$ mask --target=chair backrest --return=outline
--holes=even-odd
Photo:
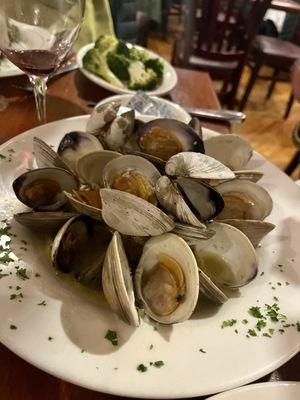
[[[264,15],[270,4],[271,0],[197,0],[188,2],[188,6],[192,7],[190,14],[193,19],[193,29],[191,29],[192,35],[189,42],[192,47],[189,52],[208,59],[222,61],[232,61],[244,59],[252,41],[257,33],[262,22]]]
[[[293,94],[294,99],[300,102],[300,60],[297,60],[292,67],[291,72],[291,82]]]

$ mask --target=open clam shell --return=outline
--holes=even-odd
[[[175,182],[171,181],[167,176],[163,176],[158,179],[156,186],[156,195],[161,206],[166,210],[172,214],[177,220],[190,225],[198,226],[205,230],[206,228],[205,226],[194,213],[189,206],[178,188]]]
[[[69,167],[59,155],[46,143],[41,139],[37,137],[33,137],[33,148],[36,161],[39,168],[54,167],[60,168],[64,169],[69,170]]]
[[[222,304],[229,300],[228,299],[227,295],[216,285],[214,283],[200,268],[199,270],[199,276],[200,290],[208,299],[217,304]]]
[[[133,155],[124,155],[109,162],[105,167],[103,171],[103,179],[105,187],[125,191],[133,194],[155,204],[156,200],[154,187],[161,174],[153,164],[144,158]]]
[[[121,154],[117,152],[108,150],[100,150],[94,152],[88,153],[84,155],[77,160],[76,166],[76,170],[79,177],[82,181],[91,185],[95,184],[101,187],[104,187],[103,174],[103,170],[107,163],[108,163],[112,160],[121,156]]]
[[[135,299],[132,279],[131,272],[120,234],[115,232],[107,250],[103,267],[102,276],[102,284],[104,295],[112,310],[122,318],[127,324],[134,326],[139,326],[139,316],[135,304]]]
[[[204,148],[202,140],[194,130],[188,125],[182,122],[172,119],[155,119],[140,126],[138,130],[138,142],[142,151],[166,161],[173,155],[183,151],[192,151],[204,153]]]
[[[211,238],[215,233],[214,231],[203,224],[203,226],[196,226],[188,225],[177,222],[175,222],[175,227],[172,232],[176,234],[182,238],[191,246],[197,244],[199,240],[203,240]]]
[[[65,273],[72,272],[78,280],[84,283],[90,283],[95,282],[98,287],[101,281],[102,267],[104,260],[106,251],[111,239],[112,235],[105,225],[97,222],[83,215],[80,215],[72,218],[64,224],[58,232],[55,238],[52,246],[51,257],[53,266],[60,271]]]
[[[116,151],[120,150],[125,143],[133,132],[134,126],[134,111],[130,110],[118,116],[107,126],[103,129],[98,132],[98,136],[100,140],[105,146],[107,149]]]
[[[255,278],[258,268],[258,260],[255,250],[246,235],[236,228],[227,224],[214,222],[210,224],[210,228],[215,231],[215,235],[211,239],[200,241],[194,246],[194,253],[200,269],[218,286],[222,286],[232,288],[238,288],[245,285]]]
[[[220,192],[224,199],[225,205],[221,213],[216,217],[219,219],[247,219],[262,220],[268,216],[272,212],[273,203],[272,199],[267,191],[259,185],[253,182],[235,179],[230,181],[219,184],[215,188]]]
[[[275,225],[269,222],[257,220],[232,219],[223,219],[222,222],[235,227],[244,233],[249,239],[254,247],[257,247],[265,236],[275,228]]]
[[[234,172],[236,179],[246,180],[251,181],[255,183],[259,181],[264,175],[264,173],[260,171],[252,170],[241,170],[237,171],[234,171]]]
[[[117,116],[117,112],[119,107],[116,103],[108,103],[110,104],[99,105],[93,109],[93,110],[87,122],[86,128],[86,132],[96,135],[102,129],[109,123],[113,121]]]
[[[102,209],[88,204],[75,198],[74,197],[72,193],[65,192],[66,197],[68,198],[69,202],[73,207],[79,213],[86,215],[97,220],[101,221],[103,220],[102,215]]]
[[[76,166],[77,160],[85,154],[99,150],[103,150],[103,147],[97,138],[93,135],[85,132],[74,131],[66,134],[64,136],[61,140],[57,152],[58,154],[69,167],[74,171],[76,171]]]
[[[63,191],[72,191],[73,189],[77,189],[79,184],[76,178],[69,172],[63,169],[57,168],[42,168],[33,170],[24,173],[13,182],[13,188],[17,197],[21,202],[35,210],[44,211],[54,211],[59,209],[68,201]]]
[[[174,228],[174,224],[173,220],[157,207],[146,201],[134,195],[114,189],[101,189],[100,193],[102,201],[102,216],[107,225],[121,233],[126,235],[137,236],[156,236],[170,231]]]
[[[212,219],[221,212],[224,206],[224,202],[221,194],[217,190],[206,183],[199,180],[191,179],[190,178],[178,177],[175,181],[182,194],[183,194],[185,199],[193,211],[201,221],[207,221]]]
[[[19,223],[24,226],[32,230],[40,232],[54,232],[58,230],[62,225],[76,215],[76,213],[59,211],[53,212],[29,212],[19,213],[14,215],[14,219]]]
[[[215,159],[204,154],[197,153],[193,152],[182,152],[173,156],[167,161],[165,169],[167,175],[171,176],[196,178],[199,179],[219,179],[221,180],[234,179],[235,177],[234,173],[227,167]]]
[[[170,324],[182,322],[189,318],[193,311],[196,305],[199,293],[198,267],[194,256],[191,250],[185,241],[176,235],[168,233],[161,236],[149,239],[144,248],[142,256],[134,276],[136,294],[141,306],[152,319],[163,324]]]
[[[244,168],[252,156],[253,152],[251,147],[248,142],[241,138],[240,136],[232,134],[223,134],[209,138],[204,141],[205,153],[206,154],[214,158],[233,170],[240,170]]]

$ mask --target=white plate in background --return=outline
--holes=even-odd
[[[141,46],[135,45],[137,49],[145,51],[150,57],[154,58],[158,58],[164,63],[164,68],[163,79],[160,85],[155,89],[151,91],[145,92],[149,95],[158,96],[164,95],[168,93],[176,86],[178,78],[175,70],[170,63],[156,53],[153,52]],[[80,71],[90,80],[96,84],[114,93],[119,93],[123,94],[130,93],[135,93],[135,91],[125,88],[120,88],[113,85],[103,79],[99,76],[88,71],[84,67],[83,69],[82,60],[84,56],[88,51],[94,47],[94,43],[86,45],[79,50],[77,54],[77,62],[79,66]]]
[[[177,120],[182,122],[187,123],[191,120],[191,117],[189,113],[188,113],[179,105],[163,98],[158,97],[154,96],[151,96],[152,99],[159,104],[163,105],[167,107],[171,114],[170,118],[177,119]],[[117,95],[108,97],[100,101],[96,106],[107,104],[113,102],[119,103],[124,106],[125,105],[126,106],[130,100],[134,95],[130,94],[125,94],[121,95]],[[156,118],[158,117],[153,117]]]
[[[225,392],[209,398],[208,400],[300,400],[300,382],[289,382],[279,381],[277,382],[268,382],[249,385]]]

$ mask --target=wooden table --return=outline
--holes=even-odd
[[[61,380],[47,374],[32,366],[15,355],[0,344],[0,400],[110,400],[120,398],[87,390]],[[88,101],[97,101],[111,94],[86,80],[78,71],[61,77],[51,84],[48,94],[48,120],[52,121],[67,117],[84,114],[91,111],[88,105]],[[33,96],[11,86],[24,83],[24,77],[0,80],[0,93],[9,99],[11,103],[5,111],[0,113],[0,143],[1,143],[18,134],[37,125]],[[179,80],[177,88],[173,90],[172,97],[180,104],[192,107],[219,108],[220,106],[211,81],[208,74],[200,72],[177,69]],[[300,358],[299,354],[277,371],[259,381],[264,381],[277,379],[288,380],[300,380],[299,374],[300,368]],[[210,127],[221,132],[228,132],[228,128],[223,125],[209,124]]]
[[[270,7],[270,8],[278,10],[287,12],[288,13],[299,13],[300,15],[300,3],[295,2],[297,1],[289,0],[272,0]]]

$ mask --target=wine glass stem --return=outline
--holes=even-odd
[[[46,98],[47,84],[48,76],[41,76],[29,75],[29,79],[33,86],[38,117],[38,120],[41,124],[46,123]]]

